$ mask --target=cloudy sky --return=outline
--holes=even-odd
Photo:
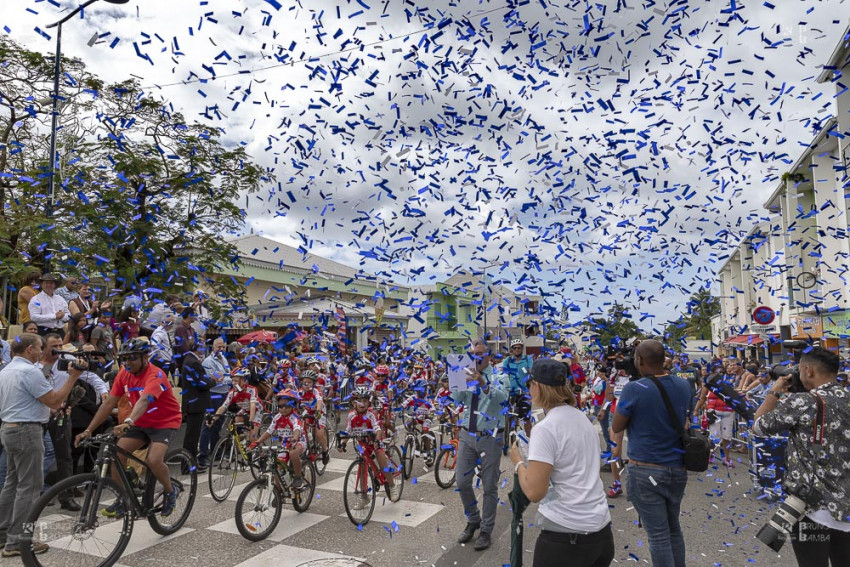
[[[135,79],[182,111],[186,118],[224,127],[230,144],[244,144],[257,162],[275,170],[277,183],[245,198],[249,229],[405,284],[437,282],[462,269],[483,271],[521,291],[552,294],[551,305],[564,301],[578,309],[575,318],[606,310],[613,301],[625,302],[645,329],[658,328],[681,312],[690,293],[711,281],[730,250],[767,213],[761,206],[823,121],[834,112],[834,86],[814,81],[847,25],[844,0],[763,2],[716,0],[634,0],[518,2],[374,0],[292,2],[285,0],[132,0],[123,6],[99,2],[63,27],[64,54],[80,58],[107,82]],[[52,0],[5,0],[0,29],[27,48],[51,53],[54,38],[46,26],[78,3]]]

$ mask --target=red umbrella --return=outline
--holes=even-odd
[[[260,330],[249,333],[237,339],[237,342],[241,344],[261,343],[266,344],[276,341],[278,337],[277,333],[265,330]]]

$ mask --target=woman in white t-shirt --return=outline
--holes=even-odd
[[[527,466],[523,461],[519,448],[515,444],[509,452],[522,490],[531,501],[539,502],[537,524],[542,530],[535,546],[533,567],[544,567],[568,564],[572,566],[603,567],[610,565],[615,555],[610,513],[599,471],[600,448],[596,431],[584,413],[575,408],[575,399],[572,391],[567,385],[567,374],[564,365],[550,359],[538,359],[533,364],[528,382],[533,404],[543,408],[546,416],[533,427],[530,440]]]

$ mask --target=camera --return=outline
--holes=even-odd
[[[800,376],[799,366],[795,365],[791,366],[787,365],[777,364],[771,367],[769,371],[769,376],[771,381],[775,381],[782,377],[786,376],[790,376],[790,383],[789,392],[794,393],[802,393],[807,391],[801,381]]]
[[[786,497],[772,517],[761,529],[755,537],[771,549],[778,553],[785,542],[790,537],[792,528],[805,516],[808,506],[808,502],[813,500],[816,491],[804,483],[786,487]]]
[[[614,367],[618,370],[624,371],[629,375],[631,380],[638,380],[640,376],[635,365],[634,352],[635,354],[635,346],[628,346],[613,352],[613,355],[609,350],[609,358],[613,358]]]
[[[58,371],[66,372],[71,368],[82,371],[91,370],[96,366],[92,358],[106,356],[106,353],[101,351],[83,351],[71,352],[63,350],[53,349],[52,355],[60,357],[57,365]],[[77,365],[75,361],[78,358],[82,358],[89,364],[85,367]]]

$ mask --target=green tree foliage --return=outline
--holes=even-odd
[[[629,339],[634,338],[642,339],[646,337],[634,320],[626,307],[615,302],[608,310],[608,316],[605,318],[589,318],[587,325],[589,331],[596,334],[598,342],[603,346],[607,347],[611,344],[613,339],[617,337],[624,342]]]
[[[687,336],[702,340],[710,340],[712,336],[712,329],[711,322],[712,318],[720,314],[721,310],[720,305],[720,299],[712,295],[708,286],[699,289],[691,296],[687,304],[687,310],[688,314],[686,318],[688,323],[685,329]]]
[[[54,219],[48,224],[45,217],[52,68],[48,59],[0,37],[0,151],[3,227],[0,238],[0,274],[16,277],[28,264],[39,267],[45,254],[53,253],[52,262],[55,270],[105,278],[113,288],[154,294],[212,288],[220,302],[238,298],[243,290],[232,278],[215,278],[211,275],[220,267],[237,261],[235,250],[222,236],[241,230],[245,212],[235,204],[241,196],[257,191],[262,184],[273,180],[270,174],[254,163],[241,146],[228,140],[219,128],[188,122],[165,101],[145,92],[134,80],[106,86],[76,61],[64,61],[60,93],[62,104]],[[54,251],[44,248],[50,230]],[[223,312],[237,307],[224,305]]]

